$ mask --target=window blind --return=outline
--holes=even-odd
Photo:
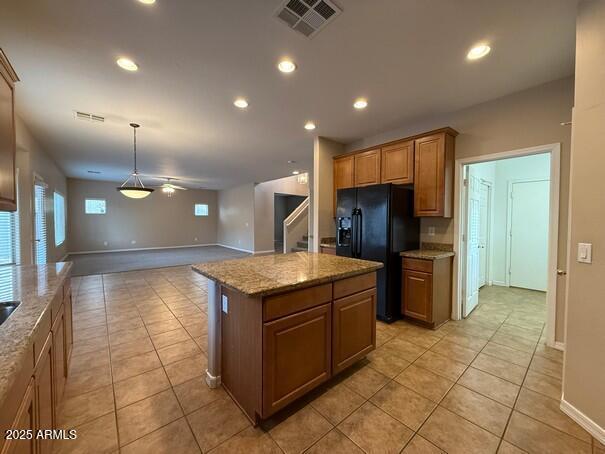
[[[60,193],[54,192],[54,223],[55,241],[55,245],[58,246],[62,244],[65,240],[65,226],[66,222],[65,211],[65,199]]]
[[[17,203],[17,210],[14,212],[0,212],[0,265],[16,265],[20,264],[20,238],[19,215],[19,207]],[[16,197],[18,202],[18,191]],[[17,183],[17,192],[18,190],[18,181]]]
[[[34,235],[34,242],[35,260],[36,264],[46,264],[47,248],[46,221],[46,186],[42,183],[35,183],[35,193],[34,201],[35,207],[34,226],[35,230]]]

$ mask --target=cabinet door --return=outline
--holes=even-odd
[[[355,174],[354,183],[355,187],[371,185],[380,183],[380,149],[372,150],[355,154],[354,157],[355,162],[354,167],[354,176]]]
[[[269,416],[328,379],[331,375],[331,303],[320,306],[263,324],[263,419]]]
[[[14,430],[35,430],[35,410],[34,387],[34,383],[32,378],[26,390],[25,394],[22,400],[14,422],[11,428]],[[2,451],[3,454],[34,454],[35,450],[35,439],[33,438],[30,440],[7,440]]]
[[[71,355],[73,344],[73,308],[72,299],[71,288],[67,288],[64,300],[65,322],[65,338],[66,366],[67,364],[66,372],[67,372]]]
[[[0,50],[0,211],[16,211],[16,203],[15,168],[16,144],[16,139],[14,113],[14,85],[10,70],[10,66],[3,53]]]
[[[376,288],[333,301],[333,310],[332,373],[335,374],[348,367],[375,349],[376,337]]]
[[[445,134],[438,134],[415,140],[414,193],[414,206],[415,216],[444,216],[445,178]]]
[[[414,141],[407,141],[381,148],[381,183],[410,184],[414,182]]]
[[[67,373],[66,335],[66,325],[64,305],[62,304],[57,314],[52,328],[53,348],[54,358],[53,367],[54,389],[54,398],[55,408],[57,408],[63,394]]]
[[[403,270],[402,292],[403,298],[403,306],[402,310],[405,316],[427,322],[432,322],[432,274],[410,270]]]
[[[43,349],[34,374],[36,409],[36,429],[42,430],[54,428],[55,415],[54,410],[53,364],[54,357],[52,338],[52,333],[49,333]],[[38,453],[43,454],[52,452],[51,440],[38,440]]]
[[[333,206],[334,214],[336,211],[336,204],[337,190],[341,189],[354,187],[354,155],[338,158],[333,161],[333,184],[334,188],[333,201]]]

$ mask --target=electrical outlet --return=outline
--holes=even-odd
[[[194,241],[197,242],[198,240],[197,236],[196,238],[195,236]]]
[[[103,244],[104,246],[108,246],[108,242],[106,241],[104,241]]]
[[[131,244],[133,245],[136,244],[136,240],[131,240]]]
[[[435,235],[435,227],[433,226],[429,226],[428,229],[428,236],[434,237]]]

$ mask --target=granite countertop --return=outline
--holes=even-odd
[[[16,309],[0,327],[0,404],[4,401],[25,361],[32,361],[32,358],[26,358],[27,354],[32,352],[30,348],[33,341],[33,335],[39,321],[46,310],[50,310],[50,303],[60,288],[71,269],[71,262],[63,262],[44,265],[8,266],[0,267],[0,302],[19,301],[21,303]]]
[[[232,289],[253,297],[265,296],[300,288],[308,287],[374,271],[383,267],[382,263],[323,254],[304,252],[250,257],[239,259],[205,263],[191,266],[195,271]]]
[[[454,256],[455,255],[453,251],[449,251],[430,249],[419,249],[417,250],[413,250],[401,252],[400,256],[408,258],[422,259],[429,260],[435,260]]]
[[[336,243],[334,242],[323,242],[319,244],[321,245],[319,246],[326,248],[336,248]]]

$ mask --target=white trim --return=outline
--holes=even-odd
[[[555,341],[551,347],[560,351],[564,352],[565,350],[565,343],[563,342]]]
[[[499,281],[494,280],[490,285],[506,287],[508,287],[509,286],[505,283],[507,282]]]
[[[254,254],[254,251],[252,250],[240,248],[228,245],[217,243],[216,246],[220,246],[226,248],[236,250],[241,252],[245,252],[249,253]]]
[[[198,244],[177,246],[157,247],[138,248],[98,250],[86,251],[69,252],[68,255],[73,255],[96,254],[116,252],[130,252],[152,250],[177,249],[184,248],[201,247],[218,246],[229,247],[213,243],[208,244]]]
[[[560,406],[561,411],[563,412],[589,433],[602,444],[605,444],[605,428],[601,427],[587,416],[568,402],[565,399],[562,395]]]
[[[65,262],[69,255],[69,253],[67,253],[58,261],[61,262]]]
[[[559,220],[560,170],[560,143],[553,143],[544,145],[474,157],[460,158],[455,161],[454,221],[454,250],[455,254],[453,272],[452,312],[451,319],[459,321],[462,317],[463,286],[464,268],[465,255],[461,232],[464,232],[464,216],[461,198],[464,193],[464,183],[461,177],[465,165],[499,160],[514,157],[518,157],[546,153],[550,153],[550,198],[548,279],[546,335],[547,345],[554,346],[555,340],[556,297]]]
[[[268,250],[264,251],[257,251],[251,252],[256,255],[261,254],[265,254],[274,253],[277,251],[273,250]]]

